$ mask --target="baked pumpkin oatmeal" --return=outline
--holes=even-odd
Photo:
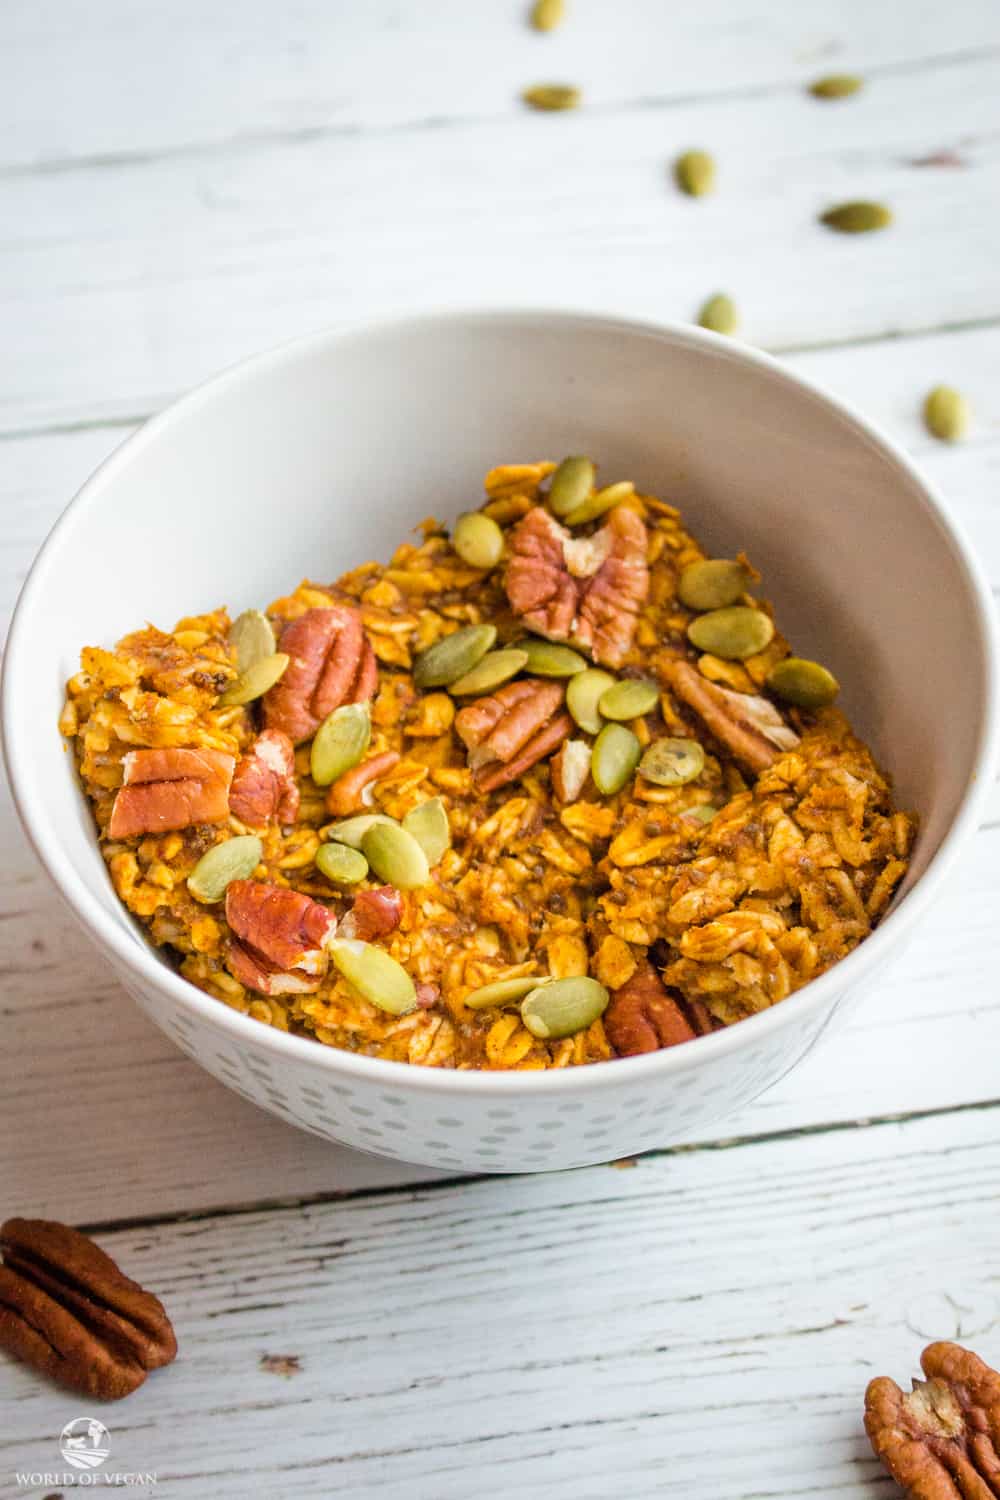
[[[748,558],[708,559],[672,507],[621,482],[598,489],[592,462],[504,464],[485,476],[486,503],[447,529],[428,519],[385,567],[369,561],[328,585],[311,583],[232,622],[224,609],[127,635],[113,651],[87,647],[69,689],[60,729],[71,741],[118,896],[194,985],[262,1022],[333,1046],[392,1060],[463,1069],[538,1069],[596,1062],[686,1042],[778,1003],[852,950],[878,923],[906,869],[916,820],[894,807],[889,782],[835,705],[838,683],[821,664],[795,657],[753,589],[760,580]]]

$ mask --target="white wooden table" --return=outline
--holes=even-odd
[[[143,1019],[56,903],[4,807],[0,950],[0,1212],[48,1215],[86,1226],[171,1309],[183,1356],[122,1406],[96,1409],[0,1362],[0,1495],[63,1493],[63,1483],[17,1483],[16,1473],[66,1472],[56,1439],[69,1418],[93,1412],[111,1429],[107,1473],[157,1475],[136,1491],[182,1497],[639,1497],[780,1500],[890,1495],[859,1428],[862,1390],[874,1371],[908,1378],[927,1339],[958,1336],[1000,1362],[1000,987],[997,980],[1000,794],[934,918],[840,1033],[717,1138],[660,1151],[625,1169],[459,1182],[332,1148],[258,1112],[197,1069]],[[0,589],[8,609],[44,532],[90,469],[165,400],[243,355],[291,335],[366,315],[459,301],[549,303],[687,320],[720,287],[738,298],[747,336],[847,398],[906,445],[945,494],[1000,586],[1000,32],[992,0],[699,0],[570,0],[571,20],[547,37],[526,28],[521,0],[159,0],[6,0],[0,48],[0,271],[4,358],[0,364]],[[969,441],[947,449],[923,433],[919,401],[939,381],[960,385],[977,409]],[[839,238],[814,222],[824,206],[855,196],[890,201],[898,222],[882,236]],[[672,188],[667,165],[687,145],[711,148],[721,164],[719,193],[696,203]],[[532,115],[517,102],[522,86],[551,79],[580,83],[586,105],[574,115]],[[846,103],[816,103],[803,84],[830,70],[863,72],[867,89]]]

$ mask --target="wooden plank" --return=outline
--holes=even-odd
[[[270,143],[250,151],[84,166],[72,172],[7,176],[1,187],[7,235],[0,250],[7,344],[19,352],[0,372],[0,431],[136,415],[244,354],[317,326],[405,309],[483,301],[596,307],[621,314],[691,318],[710,291],[728,288],[743,308],[748,337],[777,350],[1000,317],[995,268],[1000,247],[1000,221],[992,209],[1000,180],[1000,145],[983,131],[983,100],[995,97],[1000,63],[987,51],[919,74],[899,70],[842,107],[824,108],[796,88],[772,94],[544,117],[529,112],[440,131],[378,132]],[[895,228],[878,236],[838,236],[816,223],[825,205],[856,196],[888,200],[898,214]],[[688,200],[672,186],[666,165],[677,150],[693,142],[712,148],[720,159],[720,190],[711,200]],[[958,144],[967,169],[914,167],[929,151]]]
[[[630,1172],[599,1168],[550,1176],[411,1190],[277,1211],[135,1227],[99,1236],[126,1268],[162,1296],[176,1324],[182,1356],[125,1403],[105,1408],[46,1388],[20,1368],[4,1366],[0,1390],[0,1475],[62,1467],[55,1444],[64,1421],[93,1412],[111,1429],[109,1470],[152,1471],[172,1495],[364,1496],[505,1497],[518,1492],[576,1499],[706,1495],[715,1500],[802,1500],[819,1494],[861,1499],[883,1489],[860,1425],[864,1386],[878,1372],[906,1381],[930,1338],[960,1336],[996,1364],[1000,1359],[995,1197],[1000,1187],[997,1111],[970,1112],[909,1124],[647,1159]],[[266,1356],[295,1356],[299,1372],[283,1378],[260,1367]]]

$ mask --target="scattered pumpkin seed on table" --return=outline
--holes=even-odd
[[[569,110],[577,107],[581,99],[581,92],[578,87],[562,84],[543,84],[526,88],[522,93],[522,100],[530,107],[537,110],[548,112]]]
[[[560,519],[579,507],[593,490],[596,477],[595,466],[590,459],[582,455],[573,455],[562,460],[552,475],[548,495],[549,510]]]
[[[808,90],[814,97],[826,100],[844,98],[859,92],[864,87],[864,80],[859,76],[848,74],[831,74],[818,79],[808,86]]]
[[[493,646],[496,638],[496,628],[492,625],[475,625],[465,627],[443,637],[418,655],[413,665],[413,681],[418,688],[447,686],[469,672]]]
[[[582,525],[598,518],[634,494],[634,483],[630,481],[620,481],[596,492],[585,500],[565,518],[566,525],[572,527]]]
[[[893,223],[892,211],[885,205],[876,201],[856,200],[831,207],[820,215],[820,221],[828,227],[838,232],[851,234],[871,232],[885,229]]]
[[[285,653],[274,653],[259,659],[231,682],[217,700],[219,706],[244,706],[260,698],[283,676],[291,658]]]
[[[537,637],[528,637],[517,643],[526,656],[526,671],[533,675],[556,678],[571,678],[589,668],[586,658],[572,648]]]
[[[716,293],[703,304],[697,319],[699,326],[724,335],[734,335],[739,327],[739,315],[735,303],[731,297],[724,293]]]
[[[480,987],[470,992],[464,999],[464,1004],[474,1009],[481,1009],[493,1006],[499,1007],[520,1002],[527,995],[547,982],[543,976],[533,975],[496,981]]]
[[[705,762],[704,750],[698,741],[677,737],[666,737],[655,741],[645,750],[639,765],[640,774],[655,785],[666,786],[683,785],[696,779],[702,772]]]
[[[197,900],[204,903],[215,903],[222,899],[229,884],[235,880],[249,879],[262,859],[262,843],[259,837],[251,835],[233,837],[215,845],[203,855],[187,878],[188,889]]]
[[[496,566],[502,555],[504,542],[503,533],[496,521],[481,512],[467,512],[458,517],[452,536],[452,544],[459,557],[470,566],[485,571]]]
[[[658,686],[651,681],[640,679],[623,679],[616,682],[603,693],[598,702],[598,711],[606,720],[627,721],[651,712],[658,704],[660,695]]]
[[[605,724],[599,733],[593,747],[591,762],[591,775],[597,789],[604,795],[613,795],[622,789],[637,767],[641,753],[641,747],[638,737],[623,724],[613,722]]]
[[[356,939],[336,939],[331,946],[330,953],[333,964],[350,985],[366,1000],[388,1013],[396,1015],[406,1014],[416,1007],[416,989],[412,979],[405,969],[382,948]]]
[[[750,573],[743,563],[729,559],[703,559],[687,565],[680,574],[677,592],[679,601],[690,609],[703,612],[724,608],[737,603],[750,583]]]
[[[942,385],[934,388],[928,393],[923,406],[923,415],[926,428],[935,437],[942,441],[951,442],[959,441],[966,433],[969,425],[970,412],[967,400],[954,388]]]
[[[689,196],[703,196],[713,191],[715,185],[716,169],[715,159],[707,152],[697,148],[683,153],[675,160],[674,171],[678,186]]]
[[[761,610],[739,605],[710,611],[697,617],[688,624],[687,637],[698,649],[729,660],[744,660],[764,650],[774,637],[774,626],[770,617]]]
[[[377,824],[392,824],[396,821],[382,813],[358,814],[329,826],[326,832],[332,841],[343,844],[355,850],[360,850],[364,835]]]
[[[610,997],[609,991],[596,980],[586,976],[573,976],[553,980],[532,990],[522,1001],[521,1013],[524,1026],[539,1039],[558,1039],[576,1034],[591,1025],[606,1010]]]
[[[429,866],[427,857],[418,840],[398,823],[374,823],[362,836],[361,849],[371,868],[379,879],[401,890],[415,889],[427,883],[429,876]]]
[[[556,28],[565,19],[565,0],[535,0],[531,13],[531,24],[539,31],[547,32]]]
[[[616,679],[609,673],[597,668],[589,668],[569,679],[566,695],[567,709],[579,728],[592,735],[598,735],[605,723],[598,707],[599,701],[605,692],[615,684]]]
[[[276,650],[275,632],[267,616],[261,610],[251,609],[240,614],[233,623],[229,632],[229,640],[236,652],[236,665],[238,673],[244,673],[259,660],[275,654]]]
[[[368,862],[360,851],[343,844],[335,842],[328,842],[321,845],[315,856],[315,865],[329,881],[339,884],[356,884],[367,876],[369,869]]]
[[[402,828],[420,845],[431,868],[437,865],[450,844],[450,825],[443,801],[440,797],[434,797],[420,804],[407,813],[402,822]]]
[[[766,685],[771,691],[788,702],[807,709],[823,707],[833,702],[839,691],[839,683],[830,671],[817,662],[797,657],[787,657],[775,665],[767,676]]]
[[[523,649],[512,648],[490,651],[467,673],[447,686],[451,694],[460,696],[486,693],[508,681],[525,668],[529,654]]]
[[[370,714],[367,704],[358,703],[341,706],[328,715],[314,736],[310,752],[310,768],[313,781],[319,786],[328,786],[361,761],[370,742],[371,734]]]

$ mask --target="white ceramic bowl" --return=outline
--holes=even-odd
[[[51,533],[25,586],[10,637],[2,700],[8,767],[23,824],[54,882],[142,1009],[204,1068],[262,1108],[333,1141],[454,1171],[526,1171],[598,1162],[664,1145],[747,1103],[796,1064],[828,1024],[849,991],[872,990],[873,977],[934,900],[946,868],[975,825],[994,752],[996,675],[990,603],[976,565],[943,508],[902,454],[857,417],[765,357],[715,335],[563,314],[464,313],[399,322],[300,341],[243,364],[181,400],[127,441],[87,483]],[[163,624],[226,601],[235,611],[277,597],[305,575],[324,580],[389,549],[429,512],[448,519],[479,501],[482,475],[493,463],[589,451],[609,480],[623,475],[682,506],[693,532],[725,556],[744,546],[764,575],[766,592],[798,651],[824,659],[844,683],[844,705],[896,779],[901,804],[918,809],[922,828],[903,896],[875,934],[837,967],[771,1011],[680,1048],[562,1073],[496,1074],[439,1071],[368,1059],[277,1032],[235,1013],[183,981],[146,943],[113,894],[56,720],[81,644],[110,642],[147,619]]]

